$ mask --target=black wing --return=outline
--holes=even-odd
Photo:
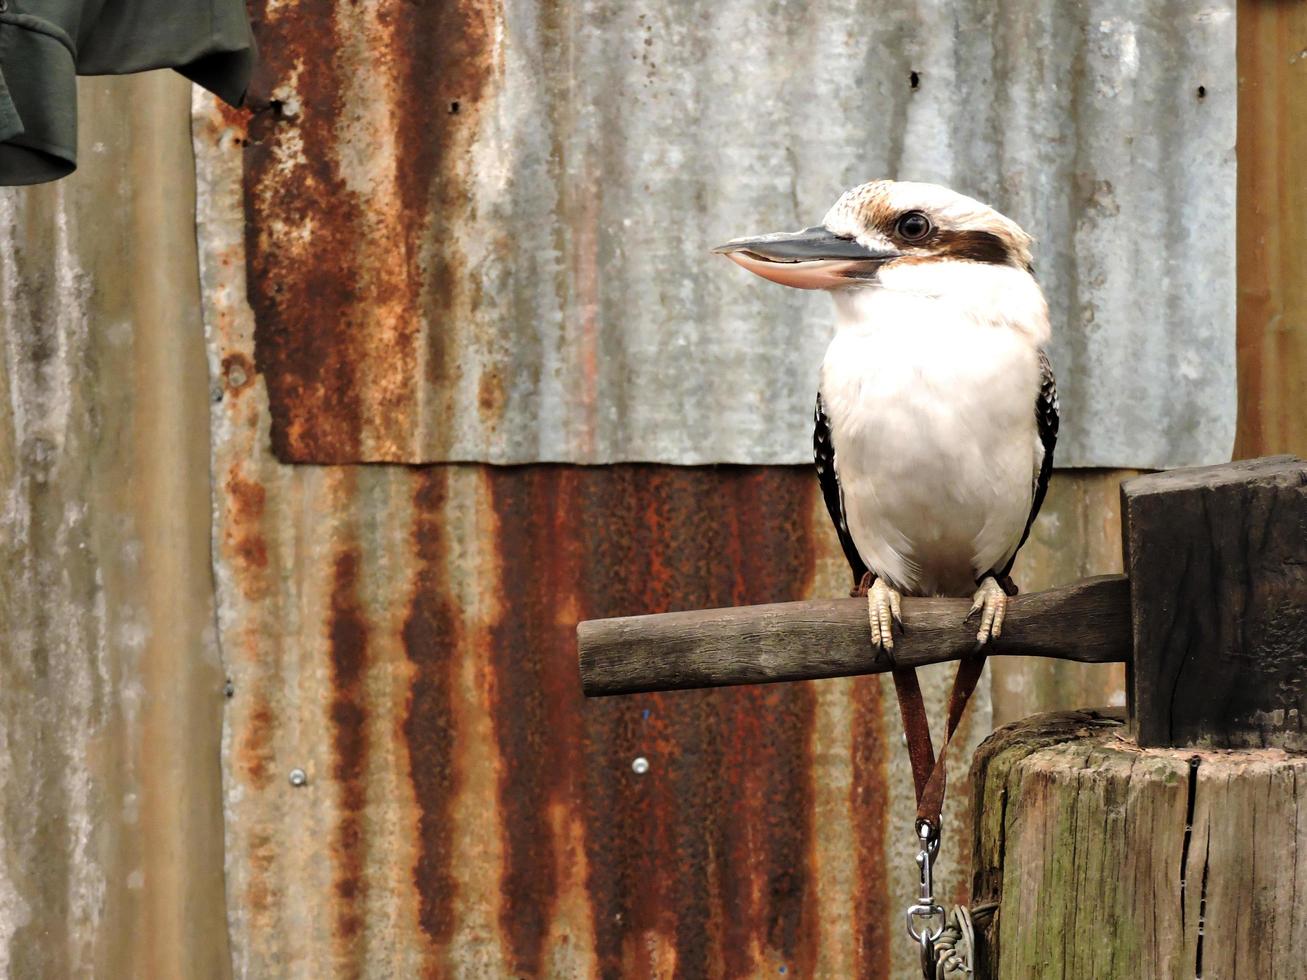
[[[1054,451],[1059,427],[1059,406],[1055,378],[1051,364],[1045,352],[1039,350],[1039,363],[1041,374],[1041,386],[1035,405],[1035,412],[1039,436],[1044,450],[1043,458],[1035,482],[1031,511],[1018,546],[1000,574],[996,577],[1001,580],[1009,576],[1016,554],[1025,543],[1045,497],[1053,466]]]
[[[829,422],[820,393],[818,393],[814,412],[814,454],[816,469],[826,508],[837,531],[841,545],[852,572],[854,589],[858,587],[868,570],[860,556],[848,530],[844,508],[842,491],[838,479],[834,448],[832,442]]]

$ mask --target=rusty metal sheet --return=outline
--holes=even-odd
[[[39,187],[0,190],[0,658],[0,977],[223,977],[229,974],[223,870],[219,748],[222,702],[208,547],[209,510],[206,369],[202,352],[194,230],[188,84],[169,72],[149,76],[79,81],[81,167],[67,180]]]
[[[708,248],[735,234],[813,224],[844,188],[879,175],[939,181],[992,201],[1038,236],[1037,266],[1052,304],[1064,414],[1059,464],[1157,467],[1228,459],[1234,436],[1235,0],[1178,6],[1168,0],[1052,0],[997,6],[989,2],[760,4],[751,0],[665,4],[580,0],[548,5],[509,0],[430,5],[293,0],[252,5],[273,99],[249,129],[244,178],[249,299],[258,323],[255,361],[269,388],[273,445],[283,461],[799,463],[809,458],[808,426],[817,366],[832,328],[828,298],[762,284],[708,256]]]
[[[751,976],[911,976],[914,952],[901,937],[901,906],[914,889],[911,779],[892,697],[881,678],[585,702],[576,672],[574,628],[578,618],[839,593],[848,576],[808,467],[528,466],[287,466],[272,455],[267,377],[253,369],[255,321],[245,301],[240,160],[246,117],[197,102],[201,263],[209,361],[218,385],[213,406],[214,554],[222,653],[233,685],[224,730],[228,908],[236,976]],[[972,702],[964,741],[969,751],[990,728],[989,696],[983,689]],[[955,899],[965,894],[967,854],[949,850],[941,891]],[[932,712],[942,718],[947,669],[925,677]],[[966,780],[957,780],[946,819],[960,829],[966,806]]]

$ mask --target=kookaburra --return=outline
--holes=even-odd
[[[867,593],[873,644],[891,649],[902,595],[973,595],[970,618],[980,612],[977,640],[982,644],[1001,633],[1013,562],[1041,505],[1051,472],[1059,416],[1054,377],[1044,349],[1050,338],[1047,304],[1031,270],[1030,237],[1017,224],[985,204],[937,185],[879,180],[846,191],[818,225],[801,231],[737,239],[715,250],[763,278],[792,287],[827,290],[834,300],[837,330],[821,365],[813,445],[823,497],[854,575],[855,594]]]

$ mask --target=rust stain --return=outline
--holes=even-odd
[[[502,9],[498,0],[460,0],[431,4],[400,3],[396,37],[408,42],[401,73],[403,93],[397,101],[404,120],[399,127],[400,203],[405,212],[431,224],[412,228],[415,247],[419,236],[431,246],[426,267],[411,263],[410,282],[422,284],[427,328],[424,334],[427,379],[437,390],[450,391],[458,374],[446,351],[444,321],[457,310],[468,288],[465,260],[454,244],[458,230],[469,219],[473,206],[466,154],[494,73],[494,39]],[[416,381],[412,370],[400,370],[395,375],[403,385]]]
[[[880,736],[884,719],[890,720],[884,729],[896,731],[897,715],[885,712],[880,680],[875,676],[854,679],[854,702],[852,739],[853,767],[850,808],[854,816],[856,882],[852,927],[855,932],[855,958],[857,977],[872,980],[890,976],[892,943],[900,939],[897,908],[892,906],[887,887],[888,874],[884,864],[887,816],[890,810],[887,748]]]
[[[268,565],[268,546],[262,530],[262,521],[266,504],[266,489],[259,483],[244,476],[240,464],[234,464],[229,470],[226,482],[226,502],[229,513],[224,538],[228,554],[241,573],[238,577],[242,591],[247,599],[256,600],[268,594],[269,584],[265,573]]]
[[[392,0],[374,11],[317,0],[274,5],[264,0],[251,11],[273,98],[250,122],[245,158],[246,249],[257,367],[267,377],[274,451],[280,460],[337,463],[368,459],[398,459],[415,423],[417,362],[424,355],[428,374],[445,388],[452,368],[442,349],[443,323],[464,302],[465,272],[455,233],[471,205],[466,180],[466,152],[493,67],[492,47],[500,5],[486,2],[415,3]],[[374,153],[370,123],[382,113],[395,140],[392,155]],[[458,102],[459,112],[432,113],[432,107]],[[359,78],[369,79],[365,95],[349,88]]]
[[[215,129],[227,131],[232,138],[242,142],[247,139],[249,122],[252,116],[251,108],[243,107],[233,107],[220,100],[213,100],[213,111],[216,117],[214,124]]]
[[[254,383],[255,369],[254,365],[248,357],[241,353],[235,353],[223,357],[221,364],[221,373],[227,394],[232,395],[238,394],[248,388]]]
[[[242,730],[237,754],[240,768],[254,790],[264,790],[271,784],[274,772],[274,755],[271,748],[271,734],[276,729],[277,719],[271,707],[265,698],[259,698],[250,710],[246,723]]]
[[[414,521],[410,540],[417,564],[401,639],[406,657],[414,669],[403,727],[410,760],[409,774],[418,804],[418,859],[412,875],[419,897],[419,925],[431,945],[441,947],[448,943],[454,927],[455,880],[451,872],[452,803],[458,791],[453,751],[453,671],[462,641],[458,613],[449,595],[446,567],[447,542],[444,509],[447,497],[446,472],[443,468],[420,469],[413,495]]]
[[[338,964],[352,975],[362,975],[368,961],[362,938],[367,881],[368,839],[366,832],[368,742],[367,723],[368,710],[364,682],[368,662],[369,628],[358,601],[360,555],[356,547],[350,546],[339,552],[334,561],[328,629],[333,694],[330,712],[334,761],[332,771],[335,786],[339,794],[339,820],[332,845],[335,867],[333,886],[336,896],[333,934]]]
[[[502,375],[495,369],[482,374],[478,384],[478,407],[482,415],[493,420],[501,414],[506,400],[506,394]]]
[[[251,874],[244,895],[244,907],[261,928],[267,928],[275,918],[277,911],[276,904],[280,896],[270,882],[279,859],[278,844],[270,832],[256,832],[250,837],[248,859]]]
[[[245,866],[242,907],[250,918],[252,930],[261,934],[275,929],[280,918],[285,897],[276,871],[283,857],[281,842],[267,828],[255,827],[241,856]],[[268,697],[268,679],[264,677],[255,681],[257,689],[250,696],[252,703],[238,729],[237,770],[249,783],[243,791],[255,793],[277,792],[276,752],[273,748],[273,738],[281,724]],[[238,689],[237,696],[245,696]]]
[[[764,967],[810,976],[817,952],[810,940],[816,933],[810,864],[811,812],[808,806],[792,807],[792,801],[812,799],[810,756],[815,699],[810,685],[756,688],[725,738],[727,768],[733,758],[745,761],[739,778],[728,783],[738,795],[726,811],[747,826],[751,820],[762,831],[733,839],[730,867],[751,869],[747,893],[725,907],[750,908],[750,935],[725,929],[723,942],[728,976],[751,976]],[[720,506],[731,525],[727,552],[739,571],[728,605],[778,601],[807,593],[813,570],[814,548],[807,519],[815,482],[807,470],[781,471],[729,468]],[[759,945],[782,962],[747,961],[743,954]],[[756,560],[757,553],[769,555],[766,567]]]
[[[813,571],[813,546],[805,524],[815,483],[807,470],[726,467],[705,469],[629,465],[603,468],[539,467],[488,470],[500,527],[513,530],[499,542],[507,616],[494,628],[494,711],[502,756],[516,761],[500,777],[507,855],[502,926],[511,946],[514,969],[527,976],[546,971],[541,943],[558,896],[547,813],[559,801],[583,809],[589,885],[600,975],[611,977],[666,975],[670,961],[677,976],[748,976],[785,967],[804,975],[815,961],[808,807],[813,696],[806,687],[700,692],[585,703],[576,684],[573,628],[558,621],[556,609],[569,604],[588,617],[793,598],[807,590]],[[639,755],[649,760],[650,772],[637,775],[631,764]],[[665,938],[661,949],[648,945],[649,934]]]
[[[573,786],[580,748],[580,718],[570,673],[560,668],[558,651],[567,647],[568,631],[550,613],[576,579],[578,540],[570,535],[561,469],[492,473],[491,485],[498,522],[512,533],[499,543],[503,578],[497,591],[509,599],[508,614],[493,629],[496,733],[502,757],[520,762],[504,769],[500,789],[506,854],[500,926],[509,942],[512,970],[525,975],[539,975],[542,969],[542,948],[558,897],[558,885],[548,813],[555,801],[574,802]]]
[[[270,15],[267,1],[252,5],[251,15],[266,74],[273,79],[289,78],[298,64],[304,65],[296,87],[301,110],[293,121],[272,110],[257,114],[250,121],[245,163],[247,290],[255,321],[255,360],[268,382],[274,452],[282,460],[294,459],[312,445],[324,459],[344,459],[358,451],[360,423],[357,396],[357,350],[348,334],[361,326],[351,318],[359,293],[355,237],[366,216],[335,166],[336,121],[344,107],[339,78],[349,67],[339,63],[343,44],[330,5],[321,5],[313,15],[291,17],[289,10]],[[304,151],[289,166],[279,161],[279,150],[289,128],[294,127]],[[312,227],[311,262],[304,243],[284,239]],[[300,407],[320,413],[321,425],[308,428]]]
[[[279,783],[275,741],[281,726],[276,685],[271,677],[261,672],[246,673],[246,667],[266,656],[267,633],[260,616],[241,625],[235,641],[228,649],[228,669],[237,682],[229,706],[236,729],[234,766],[252,796],[277,792]],[[223,553],[242,601],[256,607],[271,600],[274,594],[270,572],[270,550],[265,531],[268,490],[238,462],[229,466],[224,484]],[[243,908],[248,910],[252,928],[261,932],[277,928],[285,898],[277,871],[282,855],[279,840],[264,828],[256,828],[249,838],[245,858],[248,872],[241,890]]]

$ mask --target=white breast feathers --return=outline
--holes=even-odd
[[[1002,569],[1017,549],[1031,510],[1034,483],[1043,454],[1034,412],[1040,384],[1038,349],[1048,338],[1047,310],[1037,286],[1025,271],[962,262],[895,269],[882,286],[835,293],[840,328],[824,359],[820,380],[850,535],[868,568],[905,593],[924,595],[970,595],[981,575]]]

